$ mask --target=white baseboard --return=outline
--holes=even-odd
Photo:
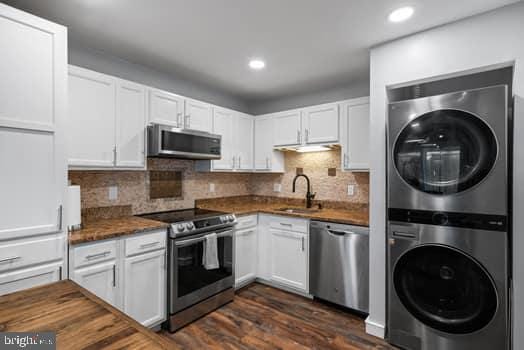
[[[366,326],[365,328],[367,333],[380,338],[384,339],[385,335],[385,326],[382,324],[375,322],[368,317],[367,317],[365,321]]]

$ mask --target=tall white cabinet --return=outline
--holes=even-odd
[[[2,169],[0,173],[0,295],[60,279],[63,274],[66,238],[62,221],[64,211],[63,202],[66,185],[66,164],[64,152],[64,124],[66,117],[67,93],[67,31],[64,27],[7,6],[0,3],[0,124],[0,162]],[[38,245],[43,239],[47,243],[42,248]]]

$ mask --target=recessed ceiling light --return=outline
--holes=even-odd
[[[252,59],[249,63],[249,67],[252,69],[256,70],[260,70],[264,68],[265,68],[265,63],[263,60],[257,59]]]
[[[408,19],[412,16],[414,12],[414,8],[409,6],[405,7],[402,7],[395,10],[390,13],[388,17],[389,21],[395,23],[402,22]]]

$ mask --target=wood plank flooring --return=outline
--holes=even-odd
[[[211,313],[173,334],[163,330],[160,334],[173,340],[173,348],[184,349],[337,349],[396,349],[383,341],[365,333],[364,320],[357,316],[319,302],[314,301],[261,284],[253,284],[237,292],[234,301]]]

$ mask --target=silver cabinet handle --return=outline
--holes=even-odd
[[[292,227],[292,224],[288,223],[284,223],[280,222],[279,224],[282,226]]]
[[[102,258],[110,254],[112,252],[108,251],[106,251],[96,254],[88,255],[84,258],[87,260],[90,260]]]
[[[236,158],[234,155],[232,158],[232,169],[236,168],[235,167],[236,162]]]
[[[116,265],[113,265],[113,287],[116,287]]]
[[[113,161],[114,165],[116,165],[117,159],[117,150],[116,146],[114,146],[113,151]]]
[[[60,205],[58,209],[58,223],[57,225],[58,231],[62,231],[63,223],[63,205]]]
[[[155,246],[161,243],[157,241],[155,242],[154,242],[143,244],[140,245],[140,249],[143,249]]]
[[[309,129],[305,129],[305,142],[307,143],[309,140]]]
[[[302,242],[302,251],[306,250],[305,249],[305,239],[303,236],[301,240]]]
[[[200,242],[205,241],[205,236],[204,236],[196,238],[188,239],[180,241],[176,241],[175,244],[176,247],[185,246]],[[234,236],[233,235],[233,231],[232,230],[228,230],[220,233],[217,233],[217,238],[230,237]]]
[[[9,257],[1,259],[0,258],[0,263],[12,262],[13,261],[21,259],[21,257],[19,256],[11,256],[13,257]]]
[[[343,155],[343,164],[344,168],[347,168],[347,155],[345,152]]]
[[[240,170],[241,166],[241,156],[238,156],[238,167]]]
[[[181,123],[181,119],[180,121],[182,114],[180,111],[178,114],[177,112],[176,123],[176,127],[179,128],[180,128]]]
[[[266,169],[269,169],[269,159],[270,158],[266,157]]]
[[[59,266],[59,280],[62,280],[62,266]]]
[[[189,115],[185,115],[184,120],[185,128],[188,128],[189,130],[190,126],[190,122],[191,116]]]
[[[301,134],[300,130],[297,130],[297,143],[300,144],[301,142]]]

